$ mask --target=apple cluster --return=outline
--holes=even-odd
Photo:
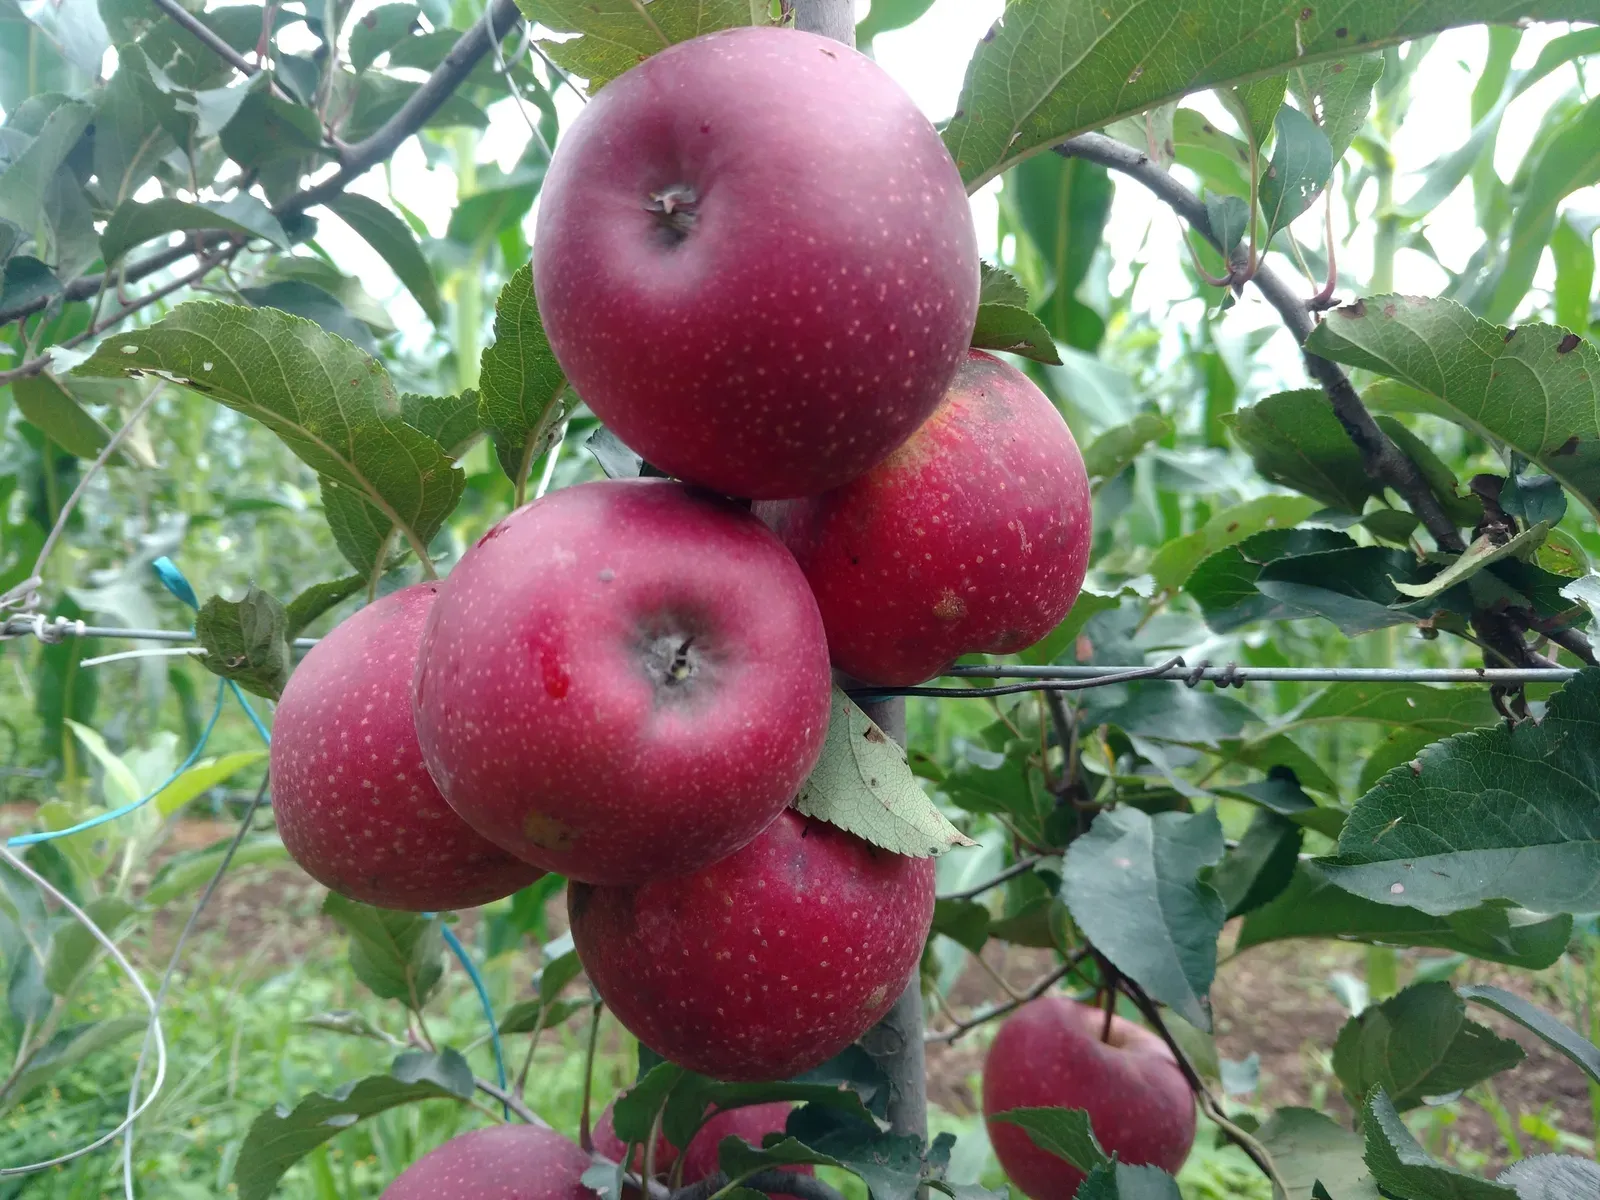
[[[876,686],[919,684],[967,652],[1014,653],[1046,634],[1072,606],[1087,566],[1091,508],[1082,457],[1055,407],[1019,370],[970,347],[978,302],[980,261],[963,183],[939,136],[906,94],[866,56],[807,33],[748,27],[716,33],[661,51],[601,89],[562,139],[544,183],[534,249],[535,298],[553,352],[576,393],[627,444],[668,477],[594,482],[559,490],[511,513],[470,548],[446,579],[395,591],[342,623],[296,669],[279,707],[271,760],[278,825],[292,856],[328,887],[372,905],[422,911],[477,906],[556,871],[568,878],[572,933],[589,978],[623,1025],[670,1060],[730,1081],[784,1078],[828,1060],[884,1015],[914,972],[932,919],[933,861],[892,854],[788,807],[823,751],[835,672]]]

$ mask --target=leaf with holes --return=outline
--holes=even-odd
[[[497,456],[521,500],[532,465],[552,446],[558,430],[577,400],[567,387],[566,377],[552,353],[537,308],[530,264],[519,268],[502,289],[497,301],[494,325],[495,342],[482,352],[479,386],[480,419],[493,438]]]
[[[1357,1103],[1375,1087],[1382,1087],[1399,1111],[1417,1107],[1432,1098],[1459,1092],[1520,1063],[1525,1056],[1519,1045],[1466,1018],[1464,1001],[1444,982],[1415,984],[1379,1004],[1367,1008],[1344,1024],[1333,1049],[1333,1067],[1349,1098]]]
[[[833,690],[832,715],[821,757],[793,803],[801,813],[829,822],[889,851],[915,857],[937,856],[953,846],[975,844],[948,821],[919,786],[907,763],[905,751],[884,733],[837,685]]]
[[[1600,517],[1600,352],[1580,337],[1553,326],[1532,323],[1509,331],[1480,319],[1452,301],[1386,295],[1363,300],[1337,310],[1314,329],[1306,349],[1345,364],[1371,370],[1410,386],[1414,407],[1451,420],[1518,453],[1563,483],[1595,516]]]
[[[1085,936],[1124,974],[1141,985],[1153,999],[1168,1005],[1193,1025],[1209,1031],[1211,1022],[1208,996],[1216,965],[1216,942],[1227,913],[1217,890],[1198,879],[1201,868],[1215,864],[1225,851],[1222,830],[1214,810],[1194,814],[1167,812],[1152,817],[1137,809],[1126,807],[1100,812],[1087,834],[1073,841],[1066,854],[1061,895]]]
[[[1321,195],[1332,175],[1334,159],[1328,137],[1306,115],[1291,107],[1285,106],[1279,110],[1276,121],[1277,137],[1272,158],[1260,183],[1260,206],[1268,227],[1267,241],[1309,209]]]
[[[1303,113],[1313,118],[1329,141],[1332,163],[1342,159],[1353,138],[1364,124],[1371,105],[1374,87],[1384,72],[1383,54],[1356,54],[1292,69],[1288,74],[1288,87]]]
[[[195,633],[204,651],[199,660],[208,670],[256,694],[277,701],[291,671],[285,608],[274,596],[252,585],[242,599],[233,602],[216,595],[205,601],[196,620]]]
[[[384,367],[349,343],[309,321],[275,310],[192,301],[145,329],[121,332],[105,341],[75,373],[109,378],[147,371],[173,379],[265,424],[318,473],[346,489],[400,533],[421,556],[460,498],[465,477],[435,440],[405,424],[398,395]]]
[[[1582,671],[1549,701],[1542,721],[1479,730],[1450,737],[1425,752],[1412,768],[1392,771],[1356,803],[1340,837],[1337,855],[1320,861],[1324,872],[1340,886],[1378,903],[1404,904],[1439,916],[1495,900],[1507,900],[1538,912],[1588,912],[1600,907],[1600,669]]]
[[[558,34],[581,34],[563,41],[540,41],[545,51],[559,66],[589,81],[590,93],[663,48],[719,29],[753,24],[751,0],[656,0],[647,6],[634,0],[518,0],[525,17]]]
[[[471,1100],[474,1088],[471,1068],[457,1051],[448,1049],[435,1054],[412,1051],[399,1055],[388,1074],[371,1076],[328,1093],[313,1092],[300,1099],[292,1109],[282,1104],[257,1116],[248,1130],[233,1169],[232,1180],[242,1200],[269,1200],[284,1172],[316,1148],[359,1121],[405,1104],[434,1099]]]

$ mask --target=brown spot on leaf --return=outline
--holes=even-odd
[[[1366,305],[1364,299],[1357,299],[1353,304],[1342,306],[1336,310],[1340,315],[1350,319],[1361,318],[1366,315]]]
[[[1236,521],[1228,524],[1226,528],[1226,532],[1231,533],[1237,530],[1240,524]]]
[[[1392,318],[1396,315],[1397,307],[1394,303],[1386,303],[1383,308],[1383,314],[1387,317]]]
[[[1338,27],[1334,32],[1335,38],[1344,38],[1348,36],[1348,31],[1347,27]]]
[[[1331,72],[1336,75],[1344,72],[1347,66],[1347,64],[1343,62],[1337,62],[1332,65]]]
[[[1518,330],[1515,326],[1506,331],[1503,340],[1505,343],[1509,343],[1516,335]]]
[[[862,735],[866,741],[878,744],[883,744],[887,742],[886,735],[875,725],[870,725],[863,731]]]
[[[1576,453],[1579,446],[1579,439],[1577,435],[1573,435],[1558,448],[1553,453],[1558,456],[1568,456]]]
[[[1314,10],[1309,5],[1302,8],[1298,18],[1303,22],[1308,21],[1312,18]]]
[[[1560,341],[1557,346],[1557,354],[1566,354],[1576,349],[1581,343],[1582,339],[1578,334],[1572,333],[1567,333]]]

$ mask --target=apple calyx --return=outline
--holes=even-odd
[[[698,195],[689,184],[675,184],[651,194],[645,206],[646,210],[654,214],[665,245],[673,248],[686,240],[697,220]]]

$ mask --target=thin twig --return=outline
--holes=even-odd
[[[225,62],[248,77],[255,77],[262,68],[245,58],[208,26],[174,0],[151,0],[167,17],[184,29]],[[271,94],[281,100],[292,102],[273,81],[270,87]]]
[[[843,1194],[815,1177],[792,1171],[769,1170],[747,1177],[741,1185],[763,1193],[788,1195],[803,1200],[845,1200]],[[670,1200],[705,1200],[727,1186],[730,1181],[725,1173],[718,1171],[705,1178],[671,1193]]]
[[[1005,883],[1010,880],[1029,871],[1041,861],[1043,856],[1029,856],[1006,868],[987,880],[970,888],[956,892],[939,894],[936,899],[950,901],[971,899]]]
[[[214,268],[238,254],[243,247],[243,242],[230,239],[225,250],[202,258],[197,267],[154,290],[133,300],[92,324],[82,332],[59,343],[50,349],[70,349],[94,337],[101,335],[137,311],[201,279]],[[19,379],[38,374],[46,369],[51,361],[51,354],[47,352],[6,371],[0,371],[0,387]]]
[[[593,1152],[594,1148],[590,1118],[593,1068],[598,1039],[598,1032],[602,1007],[597,998],[592,1006],[591,1020],[585,1058],[584,1073],[580,1107],[579,1144],[586,1152]]]
[[[1131,998],[1152,1027],[1168,1046],[1187,1082],[1209,1117],[1235,1145],[1245,1152],[1274,1186],[1276,1194],[1286,1196],[1290,1194],[1271,1156],[1257,1139],[1230,1119],[1199,1075],[1163,1021],[1158,1007],[1139,985],[1122,975],[1118,985]]]
[[[957,1021],[951,1029],[927,1033],[924,1038],[925,1044],[952,1042],[973,1028],[1011,1012],[1028,1002],[1041,996],[1079,965],[1091,953],[1086,948],[1075,952],[1062,964],[1037,980],[1015,998],[976,1010],[965,1019]]]
[[[477,1089],[508,1108],[528,1124],[548,1129],[549,1125],[536,1115],[514,1091],[502,1089],[490,1081],[475,1077],[474,1084]]]
[[[1304,352],[1307,371],[1326,392],[1336,416],[1360,452],[1369,476],[1400,493],[1442,550],[1460,554],[1466,547],[1456,526],[1445,513],[1414,462],[1401,452],[1378,426],[1341,368],[1330,360]],[[1102,134],[1082,134],[1055,147],[1058,153],[1091,161],[1127,175],[1145,186],[1220,250],[1203,204],[1185,185],[1152,162],[1143,152]],[[1258,266],[1251,280],[1279,315],[1302,348],[1316,325],[1303,300],[1263,264]]]

